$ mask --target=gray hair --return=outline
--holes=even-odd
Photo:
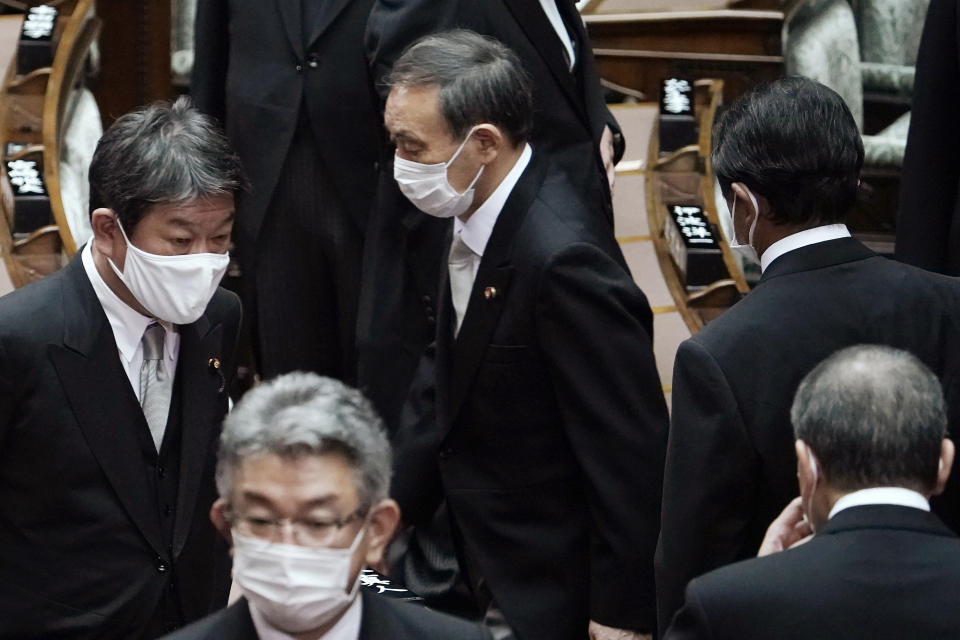
[[[223,195],[234,195],[247,186],[238,156],[233,152],[226,137],[214,120],[195,109],[187,97],[181,97],[173,103],[160,101],[130,112],[117,119],[100,138],[89,169],[90,209],[107,208],[114,210],[128,236],[152,205],[162,203],[178,203]]]
[[[819,460],[824,474],[834,488],[847,491],[876,486],[903,486],[923,492],[932,490],[936,485],[941,443],[947,432],[947,417],[941,384],[930,369],[910,353],[887,346],[859,345],[838,351],[822,362],[805,377],[798,388],[791,410],[791,419],[796,437],[807,443]]]
[[[491,123],[502,129],[515,145],[525,142],[529,138],[533,123],[533,102],[530,81],[519,59],[514,52],[497,40],[463,29],[458,29],[427,36],[410,45],[396,62],[385,81],[388,87],[438,87],[440,108],[453,137],[459,139],[464,137],[472,126],[481,123]]]
[[[264,454],[271,454],[290,459],[336,452],[346,457],[356,473],[355,484],[362,508],[367,508],[388,496],[391,471],[391,449],[381,421],[369,401],[358,391],[336,380],[311,373],[295,372],[280,376],[249,391],[236,405],[225,421],[221,436],[216,478],[219,495],[229,501],[232,497],[235,471],[245,459]]]

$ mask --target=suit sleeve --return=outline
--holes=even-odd
[[[665,469],[661,536],[657,551],[656,566],[659,629],[664,630],[683,603],[684,588],[691,579],[709,570],[744,557],[743,541],[748,524],[753,519],[758,458],[749,440],[734,397],[723,373],[708,351],[692,339],[681,344],[675,361],[673,383],[673,408]]]
[[[365,46],[374,84],[384,103],[389,92],[383,81],[396,61],[408,46],[423,36],[453,28],[467,28],[482,34],[490,33],[487,21],[485,3],[472,0],[446,0],[439,2],[432,0],[376,0],[369,16],[365,40]]]
[[[653,556],[659,525],[659,510],[667,425],[667,412],[652,350],[652,315],[647,301],[623,266],[593,244],[574,244],[552,259],[541,279],[538,296],[537,331],[550,370],[565,431],[578,462],[590,505],[590,618],[609,627],[651,631],[655,621],[654,606]]]
[[[399,428],[393,440],[394,455],[394,468],[391,495],[400,505],[404,525],[414,525],[426,523],[432,517],[442,500],[442,492],[437,461],[440,439],[436,421],[435,372],[435,346],[431,343],[421,358],[409,390],[408,397],[402,409]]]
[[[197,4],[195,26],[195,57],[191,80],[191,95],[195,105],[203,112],[217,118],[221,123],[225,123],[226,114],[225,101],[225,86],[229,55],[229,17],[228,0],[198,0]]]
[[[960,121],[956,116],[956,105],[960,100],[960,49],[956,0],[931,0],[917,58],[915,83],[913,89],[911,122],[903,165],[895,250],[897,259],[927,269],[942,271],[947,267],[948,234],[957,204],[957,192],[960,181],[960,163],[956,151],[960,143]]]
[[[706,640],[712,638],[713,634],[709,625],[706,611],[703,606],[694,582],[687,588],[685,605],[677,614],[672,624],[666,632],[664,640]]]

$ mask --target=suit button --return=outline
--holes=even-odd
[[[436,319],[434,315],[428,315],[426,318],[427,323],[431,325],[436,324]]]
[[[311,55],[308,59],[308,66],[313,69],[317,68],[319,65],[319,60],[317,56],[315,55]]]
[[[161,557],[158,556],[156,560],[156,570],[160,573],[164,573],[168,570],[168,566]]]
[[[166,504],[163,508],[163,513],[166,517],[170,517],[172,513],[172,509],[170,505]]]
[[[432,299],[430,295],[424,295],[422,299],[422,301],[425,305],[429,305],[432,303]]]
[[[161,479],[165,477],[166,473],[165,469],[163,466],[159,466],[157,471],[158,475]]]
[[[297,64],[295,68],[297,72],[302,72],[303,70],[303,66],[299,64]]]

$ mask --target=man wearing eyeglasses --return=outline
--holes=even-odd
[[[489,640],[482,628],[418,606],[385,598],[359,589],[359,573],[364,566],[378,564],[400,518],[398,505],[388,497],[391,463],[390,448],[379,419],[363,395],[337,381],[312,374],[291,373],[249,391],[226,419],[221,438],[216,482],[220,497],[210,510],[213,524],[232,545],[233,577],[244,597],[235,604],[168,637],[172,640],[230,639],[243,640],[421,640],[426,639]]]

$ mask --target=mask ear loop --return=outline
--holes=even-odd
[[[455,153],[453,155],[445,164],[446,169],[448,170],[450,165],[452,164],[462,151],[472,135],[479,125],[474,125],[469,131]],[[480,169],[466,189],[462,192],[456,192],[460,195],[463,195],[472,189],[481,176],[486,165],[481,165]]]

